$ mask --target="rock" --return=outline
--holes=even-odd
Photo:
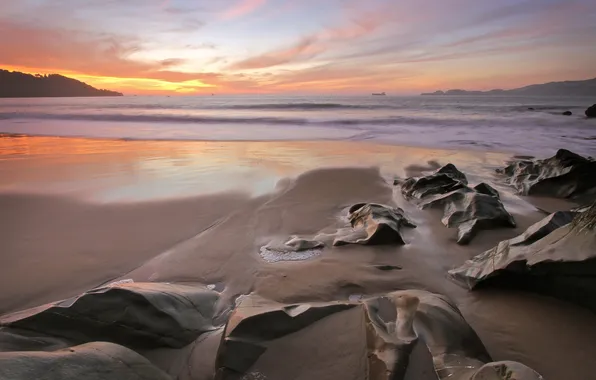
[[[449,228],[458,227],[458,232],[457,243],[463,245],[469,243],[480,229],[481,230],[504,227],[516,227],[515,219],[508,213],[499,199],[498,192],[488,185],[482,183],[481,192],[466,187],[443,195],[439,195],[425,199],[421,204],[421,208],[443,208],[444,212],[442,223]]]
[[[19,351],[54,351],[66,348],[70,346],[69,342],[63,339],[57,338],[34,332],[6,327],[0,327],[0,352]]]
[[[534,110],[536,109],[532,107],[528,107],[528,110]]]
[[[0,353],[0,379],[7,380],[28,380],[32,379],[49,380],[110,380],[114,379],[123,380],[172,380],[168,375],[152,365],[149,361],[130,349],[111,343],[95,342],[52,352],[16,352]]]
[[[577,214],[571,223],[567,223],[572,213],[555,213],[532,226],[522,235],[513,239],[501,242],[495,247],[467,261],[460,267],[449,271],[451,278],[469,289],[475,289],[481,286],[498,286],[513,287],[542,293],[577,303],[596,311],[596,237],[596,204],[593,204],[587,211]]]
[[[261,248],[259,253],[262,259],[270,263],[273,263],[287,261],[302,261],[314,258],[320,255],[325,245],[324,243],[320,241],[307,239],[294,236],[287,241],[282,243],[275,241],[273,241]]]
[[[447,164],[431,175],[418,178],[414,177],[408,178],[401,185],[402,194],[408,199],[420,199],[434,195],[442,194],[465,187],[468,183],[465,175],[458,170],[453,164]]]
[[[587,109],[586,109],[585,113],[586,117],[591,118],[596,118],[596,104],[593,105]]]
[[[216,361],[216,380],[239,379],[348,379],[401,380],[414,378],[418,380],[446,379],[453,380],[476,380],[504,370],[518,380],[539,380],[540,376],[524,365],[514,362],[491,363],[491,358],[475,332],[467,323],[455,305],[444,297],[424,291],[407,290],[391,293],[382,297],[375,297],[359,302],[334,302],[310,304],[283,305],[252,295],[243,298],[226,326]]]
[[[596,172],[596,162],[583,157],[567,150],[560,149],[554,157],[542,160],[518,160],[513,162],[505,168],[496,171],[506,176],[508,184],[512,186],[522,195],[550,196],[560,198],[573,198],[581,196],[587,193],[596,191],[596,177],[592,174]]]
[[[448,164],[429,176],[421,177],[411,177],[402,182],[402,193],[406,199],[414,199],[421,208],[444,208],[443,224],[450,228],[455,227],[459,229],[457,243],[467,245],[476,234],[478,230],[500,227],[515,227],[515,222],[513,218],[505,209],[500,200],[499,192],[486,183],[481,183],[472,188],[467,186],[468,182],[464,174],[459,171],[454,165]]]
[[[572,112],[570,111],[565,111],[561,114],[564,116],[571,116],[572,114]]]
[[[339,232],[338,237],[334,240],[333,245],[338,246],[349,244],[377,245],[392,244],[406,244],[399,230],[403,227],[415,228],[416,226],[405,217],[403,210],[384,205],[368,203],[362,203],[352,206],[349,210],[348,220],[353,228],[346,233]]]
[[[479,337],[465,319],[457,307],[446,297],[422,291],[408,291],[394,292],[392,297],[404,293],[419,298],[419,304],[414,322],[414,329],[417,336],[427,347],[431,355],[435,371],[438,379],[461,380],[499,379],[533,380],[543,380],[539,374],[525,365],[515,362],[497,362],[491,363],[491,358]],[[487,376],[494,373],[503,374],[501,378]]]
[[[500,196],[497,190],[485,183],[480,183],[474,187],[474,190],[479,193],[495,197],[495,198],[500,199]]]
[[[0,327],[26,330],[68,340],[76,344],[86,343],[94,341],[108,341],[130,347],[169,347],[180,348],[190,343],[203,333],[214,329],[212,321],[219,296],[216,292],[201,287],[155,283],[121,283],[115,285],[97,288],[70,299],[7,315],[0,318]]]
[[[382,271],[386,271],[399,270],[403,269],[402,267],[389,265],[375,265],[375,268],[380,270]]]

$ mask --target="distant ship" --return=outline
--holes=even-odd
[[[384,92],[380,92],[382,93],[372,93],[373,96],[386,96],[386,93]]]

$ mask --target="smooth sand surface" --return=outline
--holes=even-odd
[[[87,153],[66,157],[62,153],[24,154],[0,159],[0,239],[0,314],[71,296],[114,279],[211,284],[224,284],[223,296],[230,299],[252,292],[278,302],[345,300],[352,295],[377,294],[400,289],[423,289],[447,295],[454,300],[482,339],[495,360],[516,360],[533,368],[549,379],[594,379],[593,360],[596,349],[596,326],[594,314],[577,306],[546,297],[515,291],[482,290],[470,293],[445,278],[448,270],[505,239],[514,237],[546,214],[517,196],[495,179],[491,171],[508,157],[497,153],[471,153],[346,143],[196,143],[195,148],[207,155],[194,157],[192,143],[159,143],[170,155],[147,142],[117,142],[122,146],[103,153]],[[449,162],[455,163],[474,184],[489,179],[500,191],[506,208],[514,215],[519,227],[481,232],[468,247],[455,244],[457,230],[444,227],[436,210],[422,211],[405,201],[391,183],[394,176],[415,175]],[[351,204],[362,202],[374,202],[401,206],[419,228],[403,230],[407,245],[374,247],[356,246],[325,248],[322,255],[306,261],[268,263],[260,258],[258,249],[274,239],[336,231]],[[147,161],[171,175],[158,180],[169,190],[166,197],[106,200],[105,194],[118,194],[118,181],[125,177],[121,167],[108,169],[117,160],[124,160],[139,189],[147,182]],[[234,176],[234,161],[246,168],[242,181],[232,177],[227,191],[211,192],[212,188],[199,186],[202,181],[225,180],[227,174]],[[187,164],[213,168],[213,172],[193,169],[185,173],[183,163],[173,171],[167,165],[181,149],[188,153]],[[94,173],[103,173],[95,182],[97,192],[79,184]],[[57,181],[42,168],[63,168]],[[402,270],[380,271],[375,265],[398,265]],[[250,179],[271,185],[265,189],[249,185]],[[156,163],[144,156],[151,147]],[[187,195],[195,183],[198,195]],[[67,191],[76,178],[76,191]],[[156,362],[160,353],[148,353]],[[540,199],[541,209],[549,203]],[[44,191],[44,182],[53,191]]]

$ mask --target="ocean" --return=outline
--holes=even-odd
[[[142,140],[209,140],[214,141],[329,140],[371,141],[376,143],[456,149],[497,151],[540,156],[552,155],[558,148],[566,148],[584,155],[596,155],[596,121],[584,118],[584,110],[596,101],[590,98],[554,97],[428,96],[401,97],[389,96],[291,96],[271,95],[217,96],[175,97],[135,96],[100,98],[62,98],[0,99],[0,133]],[[571,111],[573,116],[562,116],[563,111]]]

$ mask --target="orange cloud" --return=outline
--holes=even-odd
[[[266,0],[240,0],[232,7],[228,9],[222,13],[222,18],[227,20],[237,18],[245,15],[251,13],[266,3]]]

